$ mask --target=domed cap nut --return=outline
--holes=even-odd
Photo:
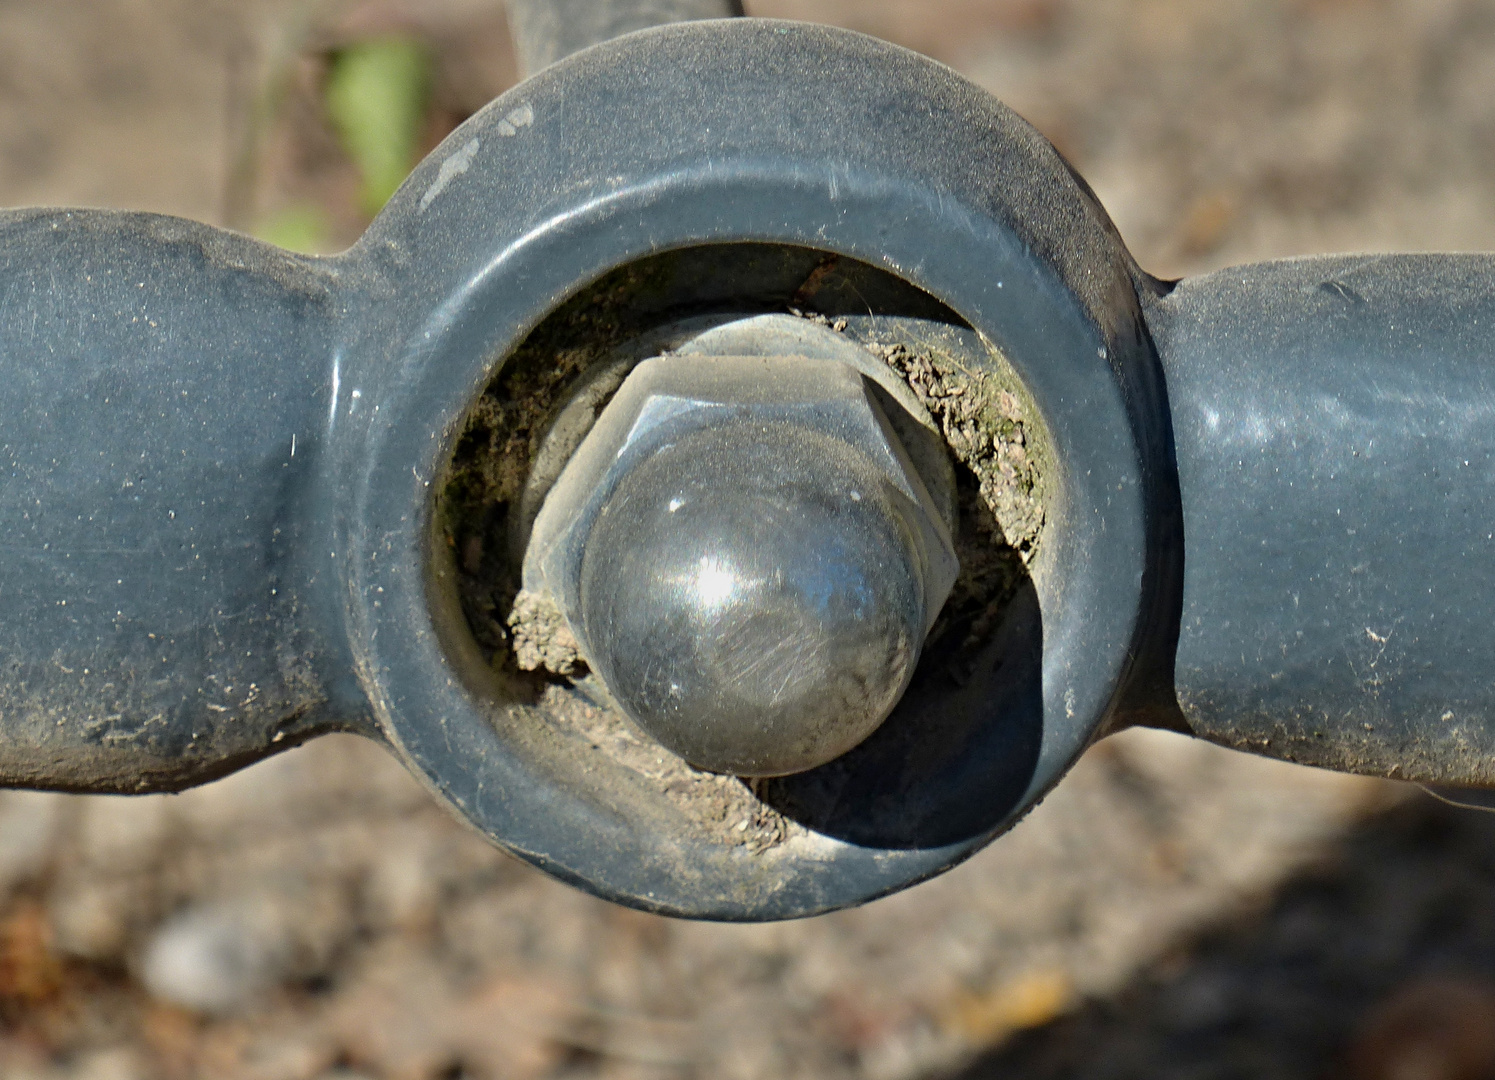
[[[949,532],[864,376],[844,363],[795,357],[666,357],[642,362],[622,385],[549,493],[536,521],[526,559],[525,587],[551,593],[589,662],[623,712],[654,738],[698,768],[747,776],[783,775],[816,767],[854,748],[883,722],[908,687],[922,644],[959,571]]]

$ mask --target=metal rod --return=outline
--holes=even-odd
[[[1185,282],[1150,306],[1146,316],[1166,372],[1180,479],[1187,553],[1175,682],[1183,712],[1195,732],[1225,744],[1307,764],[1432,782],[1495,785],[1495,635],[1490,627],[1495,600],[1495,372],[1491,367],[1489,329],[1495,322],[1495,258],[1487,254],[1309,258],[1235,268]]]
[[[313,538],[322,517],[314,488],[328,426],[327,371],[334,276],[324,264],[205,226],[151,215],[90,211],[26,211],[0,214],[0,365],[6,385],[0,396],[0,599],[0,784],[91,791],[174,790],[200,783],[325,730],[355,726],[367,703],[338,706],[339,686],[352,686],[346,648],[322,628],[330,546]]]
[[[741,0],[508,0],[508,13],[522,77],[528,77],[552,63],[585,48],[637,30],[674,22],[736,17],[744,14]]]

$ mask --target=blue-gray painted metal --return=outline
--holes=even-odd
[[[132,215],[43,213],[7,217],[0,359],[10,375],[0,414],[13,464],[0,507],[0,596],[12,638],[0,682],[5,781],[103,791],[185,786],[333,726],[383,737],[457,812],[513,852],[604,895],[657,910],[721,918],[787,917],[854,903],[941,871],[1007,827],[1050,787],[1104,724],[1126,711],[1151,655],[1151,613],[1167,609],[1171,469],[1160,379],[1131,282],[1131,265],[1099,210],[1043,138],[989,96],[929,60],[858,35],[793,24],[741,20],[660,28],[589,50],[514,89],[456,132],[415,173],[355,249],[331,260],[301,259],[204,227]],[[434,494],[466,410],[506,355],[548,311],[608,270],[663,250],[742,240],[808,247],[880,265],[942,300],[1003,353],[1029,386],[1059,456],[1043,553],[1005,631],[961,685],[919,693],[838,774],[838,797],[810,773],[800,792],[816,829],[756,860],[730,844],[689,840],[663,794],[551,737],[544,712],[495,683],[455,611],[445,553],[434,539]],[[939,731],[940,760],[909,770],[909,737]]]
[[[1179,699],[1192,730],[1228,745],[1330,768],[1448,784],[1495,785],[1495,365],[1495,257],[1398,255],[1304,259],[1228,270],[1183,283],[1149,309],[1149,320],[1166,368],[1177,446],[1188,552],[1176,675]]]
[[[515,854],[602,895],[656,911],[728,919],[791,917],[858,902],[941,872],[1017,821],[1098,735],[1130,722],[1157,723],[1293,760],[1449,784],[1495,784],[1492,537],[1489,336],[1495,263],[1479,256],[1312,260],[1235,270],[1170,287],[1137,270],[1092,195],[1039,135],[989,96],[933,62],[854,34],[793,24],[742,20],[660,28],[590,49],[541,72],[461,127],[419,168],[355,249],[332,259],[299,258],[205,226],[141,215],[37,210],[0,216],[0,782],[113,792],[178,788],[207,779],[319,732],[343,727],[383,739],[457,813]],[[460,619],[434,499],[466,411],[516,345],[550,311],[613,269],[666,250],[748,242],[809,248],[871,263],[932,294],[1008,360],[1031,394],[1053,444],[1047,530],[1031,581],[964,682],[918,681],[881,731],[843,760],[789,781],[802,833],[760,854],[698,835],[654,786],[563,736],[544,707],[494,676]]]

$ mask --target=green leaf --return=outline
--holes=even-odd
[[[385,37],[358,42],[334,54],[325,89],[326,108],[342,144],[358,168],[361,178],[360,204],[371,216],[382,208],[414,166],[426,112],[432,72],[431,56],[421,42],[405,37]]]
[[[330,226],[325,213],[321,208],[310,204],[298,204],[286,208],[264,219],[253,232],[258,238],[292,251],[307,254],[325,253],[330,244]]]

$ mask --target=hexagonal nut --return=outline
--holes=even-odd
[[[863,375],[841,362],[793,357],[664,357],[643,362],[626,379],[551,490],[536,520],[525,561],[524,588],[551,596],[592,667],[624,712],[654,737],[698,767],[746,776],[798,772],[837,757],[874,731],[902,696],[924,640],[959,573],[949,530]]]

